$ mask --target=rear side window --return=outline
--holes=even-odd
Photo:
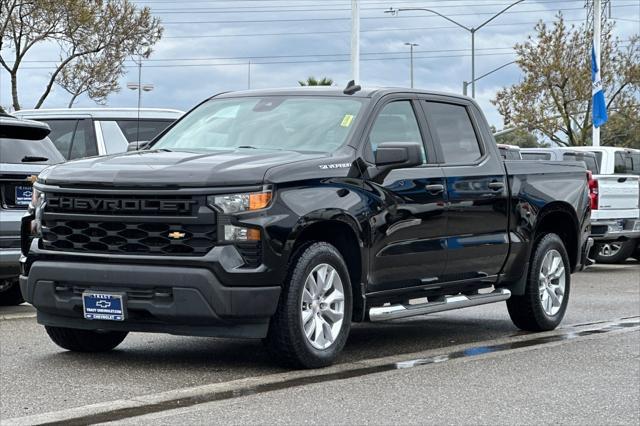
[[[141,119],[138,126],[138,120],[117,120],[117,123],[128,142],[141,141],[149,141],[153,139],[174,121],[172,120],[155,120]]]
[[[73,159],[94,156],[98,154],[91,120],[86,119],[52,120],[39,120],[47,123],[51,129],[49,137],[63,156],[68,160]]]
[[[594,174],[598,174],[599,172],[595,156],[587,155],[580,153],[573,153],[569,152],[563,154],[563,161],[581,161],[585,163],[587,170],[591,171]]]
[[[521,152],[522,158],[525,160],[549,160],[551,159],[551,155],[550,153],[530,152]]]
[[[630,154],[630,155],[632,163],[632,169],[631,173],[636,175],[640,175],[640,152],[634,152]]]
[[[430,127],[435,131],[436,141],[439,145],[443,156],[444,163],[472,163],[479,159],[482,155],[481,149],[469,115],[465,106],[444,103],[430,102],[425,102],[425,108]]]
[[[614,173],[617,174],[626,174],[627,172],[627,167],[624,156],[622,152],[619,151],[615,153],[614,158]]]

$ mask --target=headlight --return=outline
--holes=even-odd
[[[209,204],[227,214],[248,211],[259,210],[267,207],[271,201],[272,197],[272,190],[266,190],[259,192],[208,196],[207,200]]]

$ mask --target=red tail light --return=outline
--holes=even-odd
[[[587,171],[587,177],[589,192],[590,206],[593,211],[598,209],[599,193],[598,180],[594,179],[591,171]]]

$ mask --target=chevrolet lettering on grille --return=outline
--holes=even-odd
[[[162,212],[183,213],[190,212],[192,205],[196,203],[196,200],[191,200],[133,199],[115,199],[87,198],[56,196],[49,196],[47,199],[47,204],[50,208],[62,210],[87,211],[92,211],[97,212],[101,211],[116,212]]]

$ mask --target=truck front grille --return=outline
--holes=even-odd
[[[42,229],[42,249],[70,252],[123,254],[168,255],[179,255],[200,256],[204,255],[214,247],[217,240],[215,223],[207,225],[132,221],[121,222],[111,221],[77,220],[53,220],[44,218]]]

